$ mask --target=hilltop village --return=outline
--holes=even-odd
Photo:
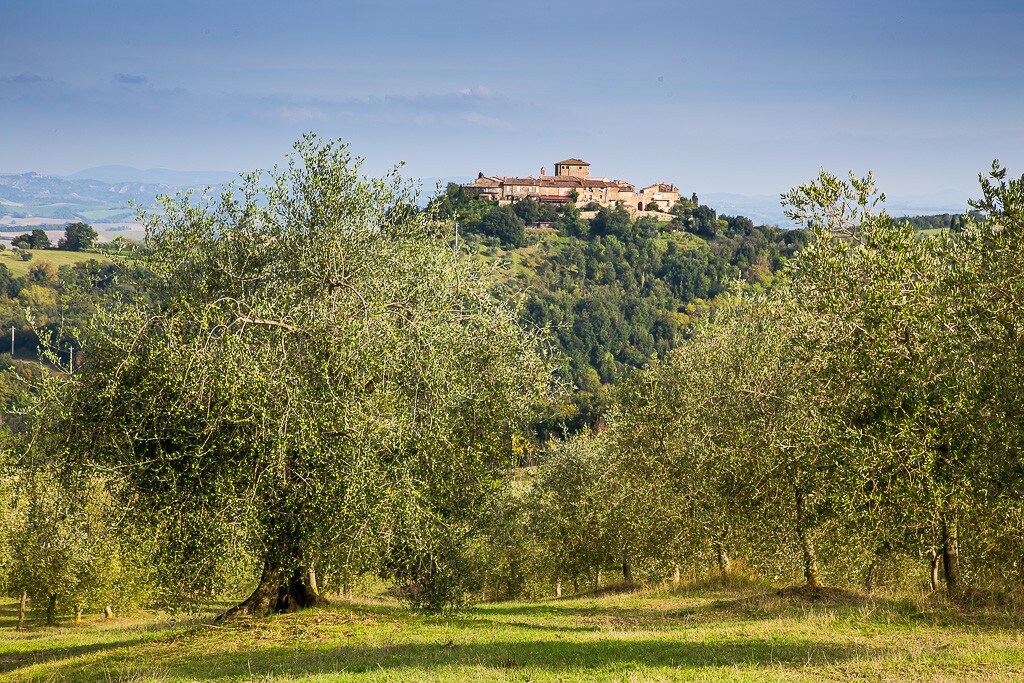
[[[570,158],[555,163],[555,175],[547,175],[545,167],[541,167],[538,178],[528,177],[486,176],[481,172],[476,180],[463,186],[476,193],[480,198],[495,201],[500,205],[507,204],[529,197],[541,203],[562,204],[572,201],[584,204],[594,203],[605,207],[623,206],[631,213],[650,211],[668,211],[680,198],[678,189],[672,184],[656,183],[637,191],[634,185],[624,181],[590,177],[590,164],[578,158]]]

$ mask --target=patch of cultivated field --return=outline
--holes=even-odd
[[[91,252],[79,252],[45,249],[47,250],[30,250],[33,259],[23,261],[9,249],[0,251],[0,262],[8,268],[13,276],[23,276],[35,265],[42,262],[49,262],[56,268],[65,265],[70,265],[91,260],[97,260],[101,262],[109,262],[109,258],[102,254]]]
[[[53,628],[33,623],[25,632],[14,631],[16,604],[6,601],[0,609],[0,678],[9,681],[719,681],[1018,681],[1024,677],[1024,633],[1020,619],[992,612],[964,611],[926,600],[870,598],[839,593],[813,597],[761,588],[681,592],[643,591],[537,602],[482,605],[452,617],[422,616],[388,602],[338,602],[326,609],[216,625],[208,618],[174,624],[166,615],[147,615],[104,622],[99,616]]]

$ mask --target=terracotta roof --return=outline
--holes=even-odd
[[[557,162],[556,161],[556,165],[577,165],[590,166],[590,164],[577,158],[570,158]]]
[[[583,187],[582,179],[565,176],[559,177],[545,177],[541,185],[555,187]]]
[[[580,187],[583,179],[563,176],[546,176],[536,179],[531,177],[523,178],[515,178],[509,177],[501,179],[504,185],[526,186],[547,187]]]
[[[624,181],[594,178],[583,178],[562,175],[564,176],[543,176],[539,178],[527,177],[523,178],[499,176],[484,176],[465,186],[477,189],[492,189],[515,186],[522,187],[533,187],[541,189],[576,188],[598,189],[603,188],[616,188],[621,191],[635,192],[634,186]]]
[[[634,192],[634,186],[623,181],[615,180],[593,179],[582,179],[582,183],[583,187],[594,188],[616,188],[622,191]]]

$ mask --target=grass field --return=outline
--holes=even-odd
[[[108,621],[96,618],[60,627],[33,626],[22,632],[14,631],[15,603],[0,604],[0,679],[7,681],[592,681],[849,681],[1016,681],[1024,679],[1024,633],[1020,619],[992,612],[964,612],[924,600],[868,598],[841,593],[811,596],[765,588],[705,589],[688,591],[643,591],[537,602],[481,605],[452,618],[421,616],[388,602],[341,602],[322,610],[214,625],[209,619],[175,623],[162,614]]]
[[[50,262],[56,268],[65,265],[69,265],[90,260],[97,260],[105,263],[110,259],[102,254],[91,252],[79,252],[55,250],[30,250],[33,258],[27,261],[23,261],[14,254],[11,249],[0,251],[0,263],[5,264],[13,276],[23,276],[35,265],[44,261]]]

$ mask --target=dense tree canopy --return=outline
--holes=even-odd
[[[620,382],[633,369],[640,368],[682,342],[689,323],[741,291],[761,291],[774,285],[785,265],[807,240],[802,231],[755,225],[745,217],[718,217],[714,209],[683,202],[673,208],[673,220],[666,222],[643,216],[633,219],[624,207],[596,207],[593,217],[586,220],[572,202],[554,210],[529,198],[503,207],[477,199],[464,188],[453,184],[431,202],[438,214],[458,221],[462,232],[483,257],[512,259],[514,276],[508,284],[509,297],[525,292],[524,324],[548,331],[561,358],[567,361],[561,375],[577,389],[566,406],[553,414],[551,428],[572,430],[598,422],[607,406],[607,388]],[[475,236],[498,237],[492,223],[513,224],[517,218],[551,220],[552,228],[529,228],[522,238],[500,237],[494,245],[472,243]]]
[[[58,241],[57,248],[72,251],[80,251],[92,248],[96,245],[98,239],[98,235],[94,229],[89,225],[83,222],[76,222],[67,225],[64,236]]]
[[[41,229],[34,229],[29,233],[25,233],[12,239],[11,245],[16,248],[29,249],[50,249],[52,245],[45,231]]]

